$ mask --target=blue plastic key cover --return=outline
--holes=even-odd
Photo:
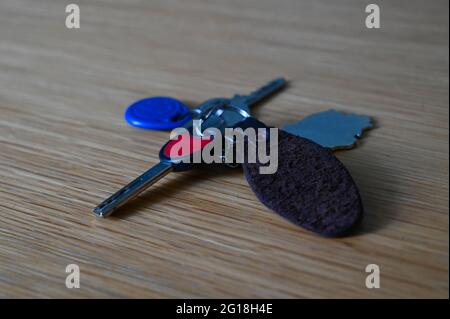
[[[169,97],[150,97],[138,101],[130,105],[125,112],[125,118],[128,123],[133,126],[146,129],[163,130],[167,130],[180,127],[192,118],[189,108],[179,100]]]

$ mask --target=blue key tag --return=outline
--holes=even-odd
[[[138,101],[130,105],[125,112],[125,118],[128,123],[133,126],[146,129],[163,130],[167,130],[180,127],[192,118],[191,112],[187,106],[179,100],[169,97],[150,97]]]

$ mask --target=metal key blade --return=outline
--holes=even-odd
[[[249,113],[250,111],[249,107],[259,102],[273,94],[278,91],[286,85],[287,81],[283,78],[278,78],[269,82],[265,85],[253,92],[248,95],[236,95],[231,99],[230,104],[233,106],[240,108]]]
[[[99,216],[104,217],[109,216],[115,210],[137,196],[146,189],[173,170],[170,163],[160,162],[152,167],[127,185],[105,200],[95,208],[93,209],[93,213]]]

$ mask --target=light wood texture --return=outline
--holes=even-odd
[[[381,30],[365,29],[364,1],[335,1],[259,0],[245,1],[119,0],[75,1],[81,7],[81,29],[65,29],[65,1],[2,0],[0,4],[0,297],[375,297],[448,297],[449,129],[449,87],[448,1],[377,1],[381,8]],[[122,116],[126,106],[137,99],[161,94],[181,98],[193,106],[209,98],[248,92],[272,78],[281,75],[292,81],[289,88],[254,111],[264,123],[278,126],[330,108],[374,116],[377,128],[369,132],[356,149],[337,153],[359,186],[365,207],[365,220],[356,234],[338,239],[322,238],[292,225],[264,207],[251,191],[240,171],[170,174],[114,217],[99,220],[89,212],[95,205],[158,161],[158,150],[168,137],[168,132],[146,131],[127,126]],[[373,262],[381,267],[381,289],[365,288],[365,267]],[[65,288],[65,265],[77,263],[81,270],[81,289]]]

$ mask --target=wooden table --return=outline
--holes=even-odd
[[[449,207],[449,14],[448,1],[376,1],[381,9],[381,29],[365,28],[365,3],[356,0],[334,1],[259,0],[243,1],[123,1],[117,0],[75,1],[81,8],[81,29],[66,29],[65,1],[3,0],[0,5],[0,297],[390,297],[448,297]],[[373,116],[377,127],[368,133],[355,150],[336,153],[359,185],[365,208],[365,221],[355,234],[339,239],[322,238],[291,224],[264,207],[250,190],[240,170],[224,172],[189,172],[169,175],[112,218],[100,219],[91,214],[92,207],[158,161],[158,150],[168,137],[168,132],[136,129],[126,124],[122,115],[127,105],[146,96],[165,95],[181,98],[192,107],[209,98],[248,92],[272,78],[282,75],[292,82],[289,88],[254,111],[263,122],[277,126],[329,108]],[[66,265],[77,264],[81,271],[80,289],[66,289]],[[366,289],[366,265],[377,264],[380,268],[381,288]]]

